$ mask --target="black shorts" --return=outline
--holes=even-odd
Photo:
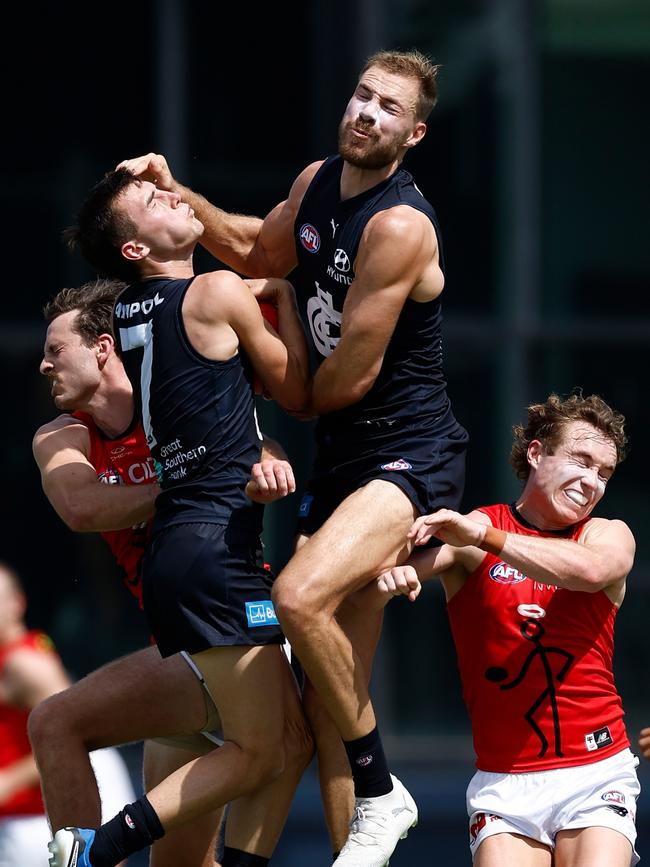
[[[182,651],[192,654],[218,646],[282,644],[284,638],[275,614],[271,598],[273,575],[264,565],[261,542],[258,536],[222,525],[205,523],[190,523],[170,526],[155,534],[146,553],[143,566],[143,607],[152,633],[163,657]]]
[[[420,516],[442,508],[459,509],[463,494],[465,478],[465,461],[468,439],[466,430],[449,414],[444,425],[438,425],[437,430],[426,424],[392,425],[379,423],[345,436],[324,438],[318,445],[314,474],[306,487],[299,510],[297,532],[306,535],[314,534],[347,496],[374,479],[384,479],[400,487],[412,502]]]

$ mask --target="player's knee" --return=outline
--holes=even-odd
[[[285,751],[282,741],[278,742],[272,745],[267,744],[263,747],[252,747],[245,751],[248,761],[248,765],[246,777],[250,784],[250,789],[254,790],[271,782],[282,774],[285,768]]]
[[[57,708],[56,696],[51,696],[34,707],[29,714],[27,726],[29,739],[34,753],[37,757],[41,750],[54,742],[53,734],[61,727],[61,719],[57,713]]]
[[[36,756],[41,752],[49,747],[59,749],[61,743],[68,738],[81,737],[76,724],[75,711],[75,703],[68,700],[67,689],[62,692],[54,694],[41,702],[32,709],[28,718],[27,730],[32,749]]]
[[[299,582],[277,580],[273,589],[272,597],[276,614],[283,627],[299,631],[308,631],[312,623],[318,619],[318,608],[314,604],[309,593]]]
[[[35,753],[39,750],[44,738],[45,727],[42,717],[41,705],[40,704],[31,710],[28,718],[27,727],[28,735],[33,752]]]

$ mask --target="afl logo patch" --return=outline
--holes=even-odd
[[[113,470],[108,470],[101,472],[97,477],[102,484],[117,485],[124,484],[123,480],[119,474]]]
[[[625,805],[625,798],[624,794],[618,791],[614,790],[609,791],[604,793],[601,797],[603,801],[615,803],[621,805]]]
[[[311,253],[315,253],[319,250],[321,242],[320,237],[316,229],[310,224],[304,224],[299,231],[299,238],[304,248]]]
[[[490,568],[489,573],[491,579],[499,583],[506,584],[515,584],[525,580],[527,576],[516,569],[503,562],[499,562]]]

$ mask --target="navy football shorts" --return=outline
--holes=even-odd
[[[188,523],[169,526],[156,533],[151,541],[143,563],[143,607],[153,636],[163,657],[182,651],[194,654],[218,646],[283,644],[284,637],[275,614],[271,598],[273,574],[265,568],[259,536],[223,525],[206,523]]]
[[[463,494],[465,479],[465,461],[468,438],[467,432],[449,413],[444,425],[438,425],[437,431],[426,424],[391,424],[389,420],[380,420],[361,426],[351,434],[349,429],[344,436],[324,436],[318,444],[313,476],[307,485],[300,505],[297,527],[298,534],[311,535],[318,530],[346,497],[374,479],[383,479],[400,487],[414,505],[419,515],[428,514],[440,508],[459,509]]]

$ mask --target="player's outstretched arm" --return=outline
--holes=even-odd
[[[507,532],[491,526],[486,516],[478,510],[466,516],[445,508],[432,514],[417,518],[408,536],[415,545],[422,545],[434,537],[450,545],[458,547],[470,546],[495,554],[530,578],[545,583],[572,590],[595,592],[609,588],[620,603],[626,577],[634,564],[635,540],[628,526],[622,521],[591,518],[578,542],[568,539],[539,537]]]
[[[310,165],[296,179],[286,200],[275,206],[263,220],[258,217],[226,212],[209,202],[206,198],[175,179],[164,156],[160,154],[151,153],[134,158],[124,160],[115,167],[127,169],[137,176],[154,183],[161,189],[178,192],[183,200],[193,208],[195,215],[204,225],[204,233],[200,242],[210,253],[239,273],[251,277],[262,277],[268,275],[283,277],[296,265],[295,244],[293,238],[293,224],[304,193],[321,163],[317,162]]]

